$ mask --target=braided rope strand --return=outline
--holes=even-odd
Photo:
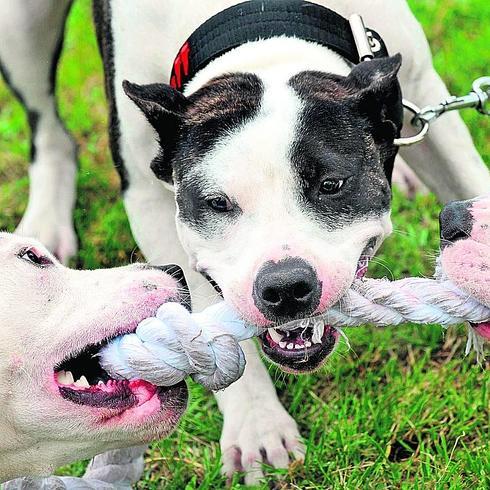
[[[214,391],[226,388],[243,374],[245,360],[238,342],[256,336],[263,331],[238,320],[234,312],[223,303],[219,303],[198,314],[191,315],[180,304],[168,303],[159,308],[156,317],[147,319],[140,323],[135,333],[120,337],[108,345],[101,353],[101,366],[117,378],[139,378],[160,386],[171,386],[190,376],[197,382]],[[451,281],[420,278],[407,278],[396,281],[369,279],[356,281],[339,303],[320,316],[294,321],[278,327],[283,331],[307,327],[322,329],[324,322],[337,328],[358,326],[368,324],[379,326],[398,325],[405,323],[452,325],[468,321],[474,323],[490,322],[490,309],[455,286]],[[482,344],[470,333],[469,345],[481,352]]]
[[[439,324],[443,326],[450,326],[468,321],[474,323],[482,323],[490,321],[490,308],[484,305],[458,288],[449,280],[438,281],[433,279],[417,278],[407,278],[395,281],[390,281],[383,279],[368,279],[356,281],[340,302],[323,314],[310,320],[322,319],[332,326],[339,327],[351,327],[369,324],[377,326],[394,326],[406,323],[429,324]],[[297,322],[291,322],[280,326],[281,330],[291,330],[298,327]]]

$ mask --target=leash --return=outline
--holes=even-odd
[[[473,81],[471,90],[467,95],[461,96],[451,96],[436,105],[432,105],[421,108],[406,99],[402,100],[403,108],[413,114],[411,124],[419,130],[414,136],[396,138],[393,145],[400,146],[409,146],[421,142],[429,132],[430,125],[438,119],[442,115],[448,112],[468,108],[476,109],[482,115],[490,116],[490,76],[483,76]],[[379,44],[378,39],[374,36],[372,31],[365,27],[362,17],[358,14],[353,14],[349,19],[350,26],[354,39],[358,54],[359,62],[372,60],[379,51]]]
[[[421,142],[425,137],[429,131],[430,125],[438,119],[442,115],[448,112],[468,108],[476,109],[482,115],[490,116],[490,76],[484,76],[473,81],[472,85],[472,89],[467,95],[461,96],[451,96],[438,104],[433,106],[427,106],[422,108],[403,98],[403,104],[404,108],[413,114],[411,121],[412,126],[418,128],[418,132],[412,136],[399,138],[394,140],[395,146],[409,146]]]

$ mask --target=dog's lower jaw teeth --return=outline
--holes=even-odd
[[[283,341],[279,342],[279,344],[280,348],[285,349],[287,344],[285,341]]]
[[[83,376],[77,380],[74,384],[75,386],[83,388],[88,388],[91,386],[85,376]]]

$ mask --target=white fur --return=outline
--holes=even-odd
[[[283,36],[244,44],[218,57],[197,73],[185,88],[185,95],[191,94],[211,79],[225,73],[242,72],[255,73],[264,81],[270,85],[281,81],[285,84],[291,77],[300,72],[308,70],[328,72],[346,76],[351,70],[345,60],[336,53],[318,44],[300,39]],[[276,101],[283,102],[278,93]],[[277,108],[281,106],[273,105]]]

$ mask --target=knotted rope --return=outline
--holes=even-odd
[[[171,386],[190,376],[196,381],[209,389],[214,391],[226,388],[243,374],[245,363],[244,355],[239,345],[239,341],[252,337],[257,333],[256,329],[243,323],[224,303],[213,305],[201,313],[191,314],[179,303],[167,303],[160,307],[155,317],[149,318],[140,323],[134,333],[119,337],[107,345],[101,352],[101,366],[115,377],[129,379],[139,378],[159,386]]]
[[[238,342],[259,334],[262,330],[244,323],[223,303],[212,306],[202,313],[190,315],[180,304],[169,303],[162,306],[155,317],[144,320],[134,333],[117,338],[101,352],[101,365],[113,376],[126,379],[139,378],[160,386],[173,385],[189,376],[210,390],[222,390],[241,376],[246,363]],[[310,327],[322,332],[325,323],[337,328],[369,324],[378,326],[399,325],[405,323],[452,325],[468,321],[474,323],[490,323],[490,309],[454,285],[451,281],[419,278],[408,278],[395,281],[369,279],[356,281],[340,302],[322,315],[288,323],[279,327],[283,331]],[[468,346],[481,350],[481,343],[477,341],[478,337],[470,335]]]

